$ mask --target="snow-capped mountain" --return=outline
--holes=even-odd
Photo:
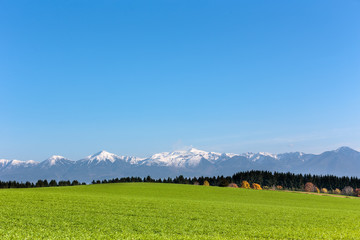
[[[273,154],[265,152],[261,152],[257,153],[248,152],[248,153],[241,154],[240,156],[242,156],[248,159],[253,162],[257,162],[262,161],[262,160],[267,158],[278,159],[278,158],[277,154]]]
[[[214,163],[220,159],[229,158],[234,155],[228,154],[224,154],[213,152],[208,152],[200,150],[193,148],[186,150],[169,152],[165,152],[152,155],[149,159],[146,159],[143,164],[150,166],[156,166],[179,167],[183,168],[186,167],[195,167],[200,164],[201,160],[205,160],[211,163]]]
[[[239,171],[256,170],[262,170],[301,173],[324,174],[331,174],[341,176],[356,176],[360,177],[360,152],[347,147],[342,147],[333,151],[328,151],[321,154],[307,154],[298,152],[275,154],[261,152],[257,153],[247,153],[241,154],[209,152],[200,150],[193,148],[178,151],[157,153],[147,158],[141,158],[125,156],[121,156],[104,151],[99,152],[77,161],[73,161],[61,156],[55,155],[41,162],[37,162],[32,160],[26,161],[0,159],[0,180],[35,181],[39,179],[72,180],[76,180],[89,182],[95,179],[105,179],[130,176],[136,176],[145,177],[149,175],[155,178],[161,178],[172,177],[180,175],[189,176],[194,176],[231,175]]]
[[[0,170],[5,168],[9,163],[10,161],[11,163],[11,160],[5,159],[0,159]]]
[[[63,166],[74,164],[75,162],[68,159],[62,156],[56,155],[54,155],[40,163],[40,166],[43,168],[47,168]]]
[[[135,164],[140,161],[144,159],[140,158],[139,158],[128,156],[119,156],[115,154],[107,152],[108,151],[102,150],[104,151],[101,151],[92,155],[90,155],[83,159],[79,160],[80,162],[88,164],[88,165],[93,164],[98,165],[96,164],[105,163],[113,163],[117,161],[121,161],[132,164]]]
[[[5,169],[26,167],[31,167],[39,164],[40,163],[33,160],[23,161],[18,160],[14,160],[0,159],[0,169]]]
[[[116,155],[103,150],[103,151],[88,156],[80,161],[82,162],[86,162],[88,164],[94,164],[105,163],[107,162],[112,163],[119,159],[123,160],[122,157]]]

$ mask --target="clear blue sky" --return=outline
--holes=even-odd
[[[191,145],[204,150],[235,153],[264,151],[273,152],[301,151],[318,153],[345,145],[360,150],[360,1],[266,1],[183,1],[17,1],[5,0],[0,2],[0,158],[42,160],[53,154],[59,154],[75,160],[103,149],[122,155],[147,156],[156,152],[169,151]]]

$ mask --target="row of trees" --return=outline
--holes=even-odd
[[[57,182],[56,180],[52,180],[48,182],[47,180],[39,180],[35,183],[31,182],[28,181],[24,183],[23,182],[11,181],[0,181],[0,188],[25,188],[44,187],[49,187],[66,186],[85,185],[87,184],[85,182],[81,183],[80,182],[76,180],[70,181],[61,181]]]
[[[360,179],[355,177],[339,177],[331,175],[318,175],[304,174],[283,173],[264,171],[250,171],[246,172],[241,172],[237,173],[232,176],[232,181],[238,184],[243,180],[247,180],[251,183],[257,183],[263,186],[281,186],[285,189],[290,190],[304,190],[306,182],[311,182],[319,188],[326,188],[332,190],[337,188],[342,189],[348,186],[355,188],[360,187]]]
[[[117,178],[106,180],[97,180],[92,181],[92,184],[129,182],[153,182],[164,183],[208,185],[215,186],[226,187],[230,184],[235,184],[242,187],[243,181],[247,181],[252,188],[258,188],[271,189],[282,189],[300,191],[306,191],[306,183],[310,182],[316,187],[317,191],[325,190],[334,192],[334,191],[348,187],[352,188],[355,193],[360,186],[360,179],[356,177],[339,177],[331,175],[318,175],[302,174],[284,173],[265,171],[248,171],[244,172],[239,172],[231,176],[196,177],[188,178],[181,175],[174,178],[153,179],[149,176],[144,178],[136,177],[131,177]],[[29,188],[34,187],[71,186],[83,184],[76,180],[71,182],[69,181],[58,181],[52,180],[49,182],[46,180],[39,180],[35,183],[27,182],[25,183],[13,181],[0,181],[0,188]],[[258,184],[260,186],[255,186],[254,184]]]
[[[304,190],[307,192],[326,193],[339,194],[351,196],[356,196],[360,197],[360,188],[354,188],[350,186],[348,186],[344,187],[341,191],[339,188],[337,188],[329,190],[327,188],[323,188],[319,189],[316,185],[311,182],[307,182],[305,185]]]
[[[152,182],[165,183],[188,184],[195,184],[204,185],[205,180],[211,186],[227,187],[231,183],[241,186],[243,181],[247,181],[251,185],[255,183],[268,188],[283,189],[288,190],[301,191],[305,191],[305,185],[308,181],[312,183],[320,189],[326,188],[332,191],[338,189],[343,189],[348,186],[352,187],[354,189],[360,187],[360,179],[356,177],[339,177],[331,175],[318,175],[304,174],[284,173],[265,171],[247,171],[245,172],[239,172],[231,176],[198,177],[188,178],[181,175],[174,178],[154,179],[149,176],[145,178],[134,177],[118,178],[106,180],[101,180],[93,181],[92,184],[109,183],[132,182]]]

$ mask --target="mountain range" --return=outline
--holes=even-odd
[[[0,181],[6,181],[12,180],[21,181],[36,181],[40,179],[71,180],[75,180],[90,182],[93,180],[99,180],[132,176],[145,177],[149,175],[154,178],[161,178],[174,177],[179,175],[183,175],[187,177],[204,176],[231,175],[239,171],[256,170],[262,170],[299,173],[307,173],[323,175],[330,174],[340,176],[355,176],[360,177],[360,152],[348,147],[342,147],[335,150],[326,152],[319,154],[307,154],[300,152],[294,152],[278,154],[264,153],[266,152],[240,154],[209,152],[191,148],[186,150],[178,151],[157,153],[148,158],[142,158],[127,156],[119,156],[115,154],[103,151],[97,153],[76,161],[71,160],[61,156],[55,155],[41,162],[31,160],[27,161],[0,159]]]

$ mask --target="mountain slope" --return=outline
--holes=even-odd
[[[360,153],[350,148],[346,147],[341,147],[334,151],[328,151],[318,155],[314,155],[307,161],[303,165],[299,167],[298,172],[310,172],[314,174],[329,174],[341,176],[343,175],[354,176],[360,176]]]

